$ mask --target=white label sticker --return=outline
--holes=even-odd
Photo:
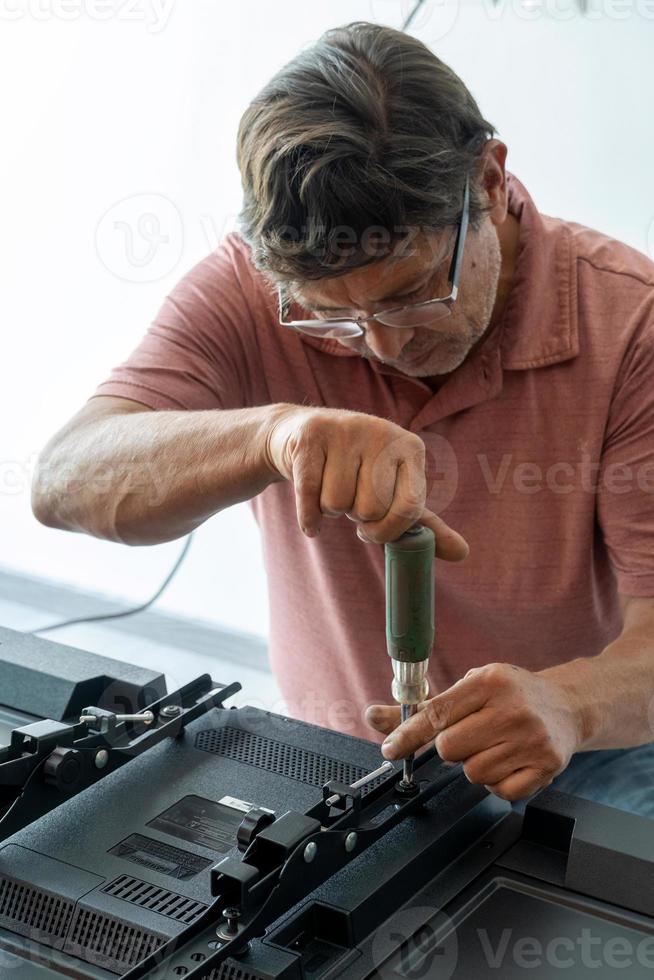
[[[218,801],[222,805],[244,812],[248,812],[252,808],[253,804],[233,798],[229,796],[225,796]]]

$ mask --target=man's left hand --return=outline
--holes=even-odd
[[[420,705],[417,713],[398,728],[400,708],[376,705],[369,707],[366,717],[369,725],[389,736],[381,747],[384,758],[391,760],[402,759],[434,740],[436,748],[443,761],[463,763],[464,773],[470,782],[484,785],[487,789],[505,800],[513,801],[526,797],[547,786],[567,767],[571,757],[580,747],[583,741],[581,708],[570,688],[556,681],[550,669],[548,677],[507,663],[492,663],[472,670],[450,688]]]

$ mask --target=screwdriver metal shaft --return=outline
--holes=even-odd
[[[414,754],[410,755],[403,760],[403,782],[407,785],[413,785],[413,772]],[[403,723],[409,719],[417,710],[417,706],[413,704],[401,704],[401,722]]]

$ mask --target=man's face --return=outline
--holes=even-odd
[[[459,366],[490,324],[501,268],[501,254],[496,228],[489,217],[484,217],[478,229],[469,229],[465,244],[458,297],[449,315],[427,326],[403,327],[387,326],[372,320],[363,325],[364,336],[352,338],[337,338],[340,343],[367,358],[382,362],[414,377],[426,377],[449,373]],[[400,256],[388,257],[335,278],[312,280],[294,288],[292,297],[305,309],[316,310],[315,317],[364,316],[387,309],[449,295],[451,288],[447,280],[455,239],[454,230],[416,236]]]

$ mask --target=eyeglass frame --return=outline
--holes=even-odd
[[[366,317],[336,317],[323,320],[307,321],[300,320],[286,321],[283,318],[285,302],[282,298],[282,286],[278,283],[278,308],[280,325],[302,332],[313,323],[321,327],[346,323],[353,324],[359,328],[359,334],[350,334],[351,337],[364,335],[360,324],[374,320],[383,323],[379,318],[389,314],[426,307],[438,303],[448,307],[448,311],[456,301],[458,296],[464,248],[469,222],[469,177],[466,176],[464,188],[462,211],[458,224],[455,245],[448,273],[448,282],[451,286],[451,290],[447,297],[435,298],[417,303],[412,303],[386,309]],[[407,329],[396,325],[386,325],[401,329]]]

